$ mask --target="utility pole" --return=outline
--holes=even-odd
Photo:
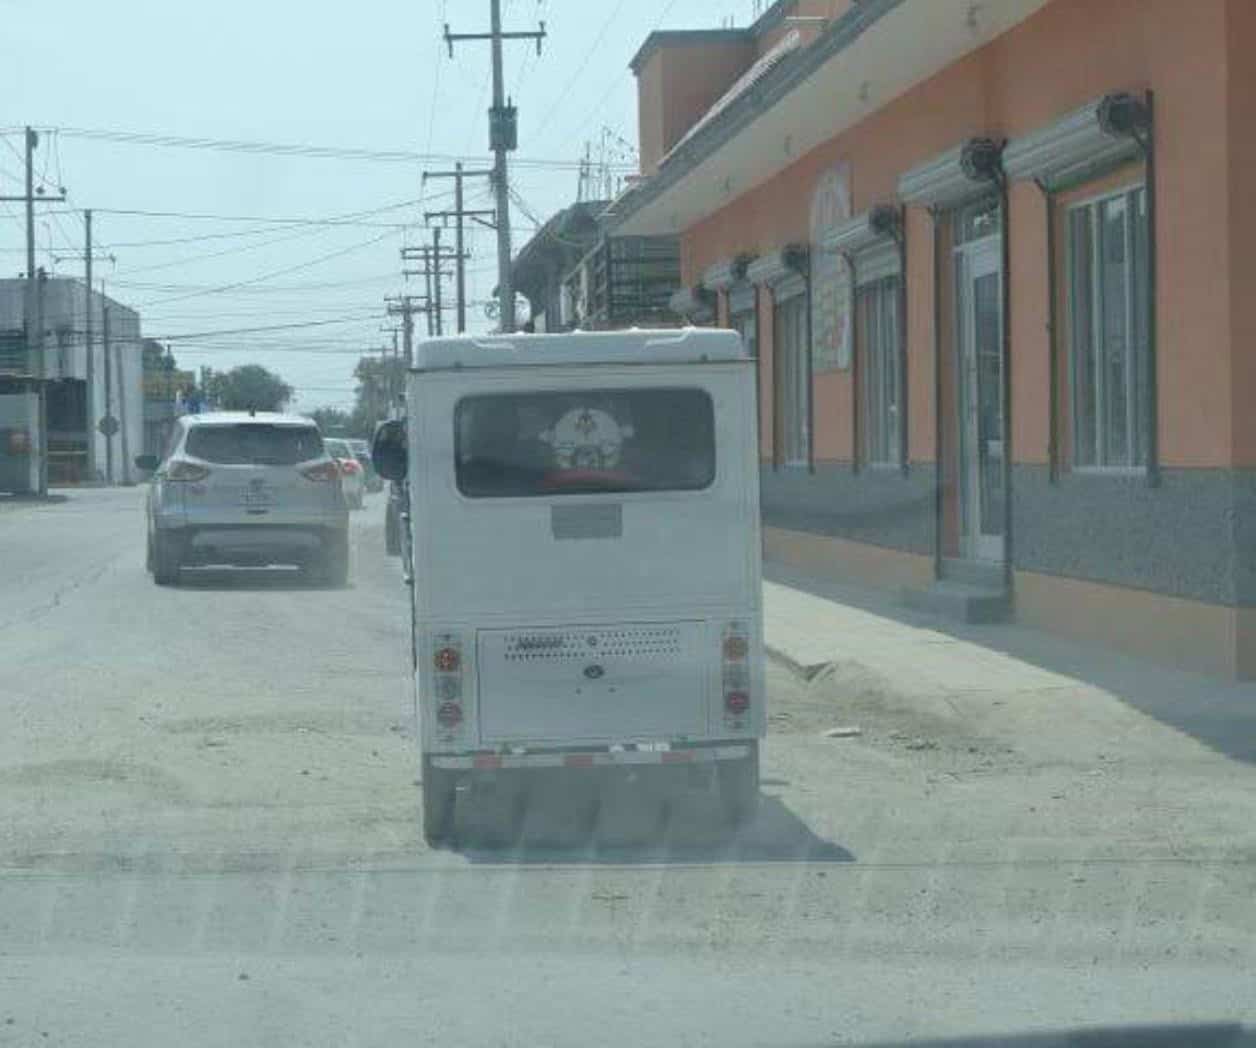
[[[85,326],[85,360],[86,394],[85,398],[87,457],[87,470],[89,478],[94,482],[96,478],[96,441],[95,380],[93,334],[93,310],[92,306],[93,280],[92,209],[86,209],[84,213],[85,231],[85,305],[86,309]]]
[[[385,326],[379,328],[382,333],[391,334],[391,348],[386,344],[379,349],[384,378],[384,394],[386,402],[381,417],[388,418],[393,417],[392,413],[400,392],[399,385],[398,363],[400,359],[397,326]],[[393,312],[390,307],[389,314]]]
[[[131,466],[129,442],[126,391],[125,355],[119,346],[119,351],[115,353],[115,365],[117,370],[118,398],[118,412],[119,432],[121,439],[121,456],[120,468],[121,483],[126,484],[129,480]]]
[[[47,495],[48,469],[47,382],[46,362],[44,353],[42,291],[35,258],[36,251],[34,209],[37,203],[63,202],[67,197],[63,187],[55,197],[46,195],[42,186],[36,191],[34,184],[34,152],[38,145],[39,135],[31,126],[25,126],[25,193],[21,196],[0,196],[0,202],[24,202],[26,211],[27,297],[25,312],[26,344],[29,359],[33,355],[38,397],[38,440],[39,448],[37,494]]]
[[[102,281],[102,349],[105,389],[104,418],[112,417],[112,382],[110,360],[110,311],[107,299],[104,298],[104,290]],[[113,454],[113,441],[111,432],[106,432],[106,483],[112,485],[114,481]]]
[[[493,184],[496,195],[496,223],[498,254],[498,293],[501,330],[507,334],[514,331],[514,294],[511,270],[511,245],[507,153],[517,148],[517,108],[505,98],[502,63],[502,41],[509,39],[535,40],[538,56],[546,35],[545,24],[542,20],[537,31],[503,32],[501,25],[501,0],[490,0],[490,32],[486,34],[452,34],[445,25],[445,39],[452,58],[454,42],[487,39],[491,45],[493,92],[493,105],[490,111],[490,146],[495,156]]]
[[[432,178],[453,178],[455,182],[455,206],[453,210],[445,210],[425,212],[425,221],[429,222],[434,218],[440,218],[443,222],[449,218],[455,218],[455,256],[457,261],[456,278],[457,313],[457,330],[460,334],[466,331],[466,312],[465,261],[467,256],[464,252],[464,218],[470,218],[490,228],[495,228],[496,209],[479,209],[465,210],[464,205],[464,179],[470,177],[494,177],[494,169],[465,171],[461,162],[457,162],[454,171],[423,172],[423,181]]]
[[[436,328],[436,334],[440,337],[443,333],[442,280],[441,263],[441,227],[437,226],[432,230],[433,236],[433,253],[435,261],[434,302],[433,306],[435,314]]]
[[[428,335],[443,334],[442,279],[450,275],[445,267],[447,263],[465,259],[467,254],[457,255],[440,244],[440,227],[434,227],[433,232],[433,244],[401,249],[402,260],[422,262],[422,269],[403,269],[404,277],[423,276],[426,282],[425,310],[428,317]]]
[[[417,296],[403,295],[385,298],[388,316],[402,316],[402,325],[403,348],[405,363],[407,370],[413,363],[413,314],[416,310]]]
[[[93,210],[84,209],[85,249],[82,254],[54,256],[54,261],[75,260],[85,262],[85,321],[84,328],[85,350],[85,426],[87,433],[87,460],[89,477],[96,478],[97,469],[96,442],[97,426],[101,419],[101,413],[97,410],[95,353],[94,349],[95,321],[92,299],[93,291],[93,264],[97,257],[93,247]],[[116,257],[110,253],[101,253],[99,258],[116,263]]]
[[[93,246],[93,210],[84,209],[85,249],[81,255],[54,256],[54,262],[69,259],[85,262],[85,322],[84,327],[85,349],[85,420],[88,475],[94,480],[97,474],[96,436],[100,432],[97,427],[102,418],[99,411],[95,385],[96,372],[94,343],[93,274],[93,264],[97,256]],[[100,258],[116,263],[116,257],[109,253],[102,253]]]
[[[427,334],[430,339],[435,333],[435,329],[432,306],[433,302],[432,292],[433,288],[433,275],[430,266],[425,264],[423,273],[425,280],[425,310],[427,326]]]

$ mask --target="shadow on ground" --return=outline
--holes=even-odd
[[[983,626],[958,623],[897,606],[883,594],[856,586],[825,582],[777,565],[765,565],[764,578],[910,626],[940,633],[996,651],[1048,671],[1106,691],[1142,713],[1187,734],[1220,753],[1237,760],[1256,764],[1256,683],[1236,682],[1174,669],[1121,654],[1112,649],[1086,645],[1015,623]]]
[[[819,837],[775,796],[763,793],[757,813],[749,823],[735,828],[727,823],[715,792],[701,789],[653,796],[636,785],[575,785],[557,780],[523,798],[509,789],[459,797],[453,849],[474,863],[531,865],[602,864],[823,863],[854,862],[855,856],[842,846]]]
[[[915,1048],[1188,1048],[1256,1048],[1256,1033],[1240,1024],[1217,1023],[1213,1024],[1172,1024],[1125,1026],[1100,1026],[1006,1035],[991,1035],[956,1038],[866,1042],[863,1048],[904,1048],[909,1044]]]

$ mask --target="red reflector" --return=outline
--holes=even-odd
[[[749,648],[747,639],[741,636],[733,635],[725,638],[723,646],[724,658],[729,661],[738,661],[743,660],[748,656]]]
[[[672,751],[664,751],[661,755],[661,762],[665,764],[687,762],[692,760],[692,751],[686,750],[674,750]]]
[[[493,756],[478,756],[473,759],[473,767],[476,769],[500,769],[502,765],[502,759],[498,756]]]
[[[572,754],[564,757],[564,765],[568,767],[592,767],[594,763],[593,755],[587,754]]]
[[[463,721],[463,711],[458,703],[450,702],[445,702],[438,708],[436,717],[439,724],[443,727],[452,729],[458,726]]]
[[[743,714],[748,708],[750,703],[749,696],[745,691],[732,691],[725,694],[725,705],[728,712],[735,714]]]
[[[437,650],[434,656],[434,664],[437,671],[447,673],[458,672],[460,665],[460,652],[454,647],[444,647]]]

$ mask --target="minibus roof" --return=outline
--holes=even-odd
[[[425,340],[416,347],[414,370],[427,371],[518,366],[551,366],[589,364],[674,364],[740,361],[749,359],[741,338],[736,331],[704,328],[636,329],[608,332],[575,332],[552,334],[522,334],[448,337]]]

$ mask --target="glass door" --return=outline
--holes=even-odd
[[[971,559],[1001,563],[1004,556],[1004,432],[1003,401],[1001,243],[999,237],[989,237],[957,248],[959,339],[961,482],[964,555]]]

